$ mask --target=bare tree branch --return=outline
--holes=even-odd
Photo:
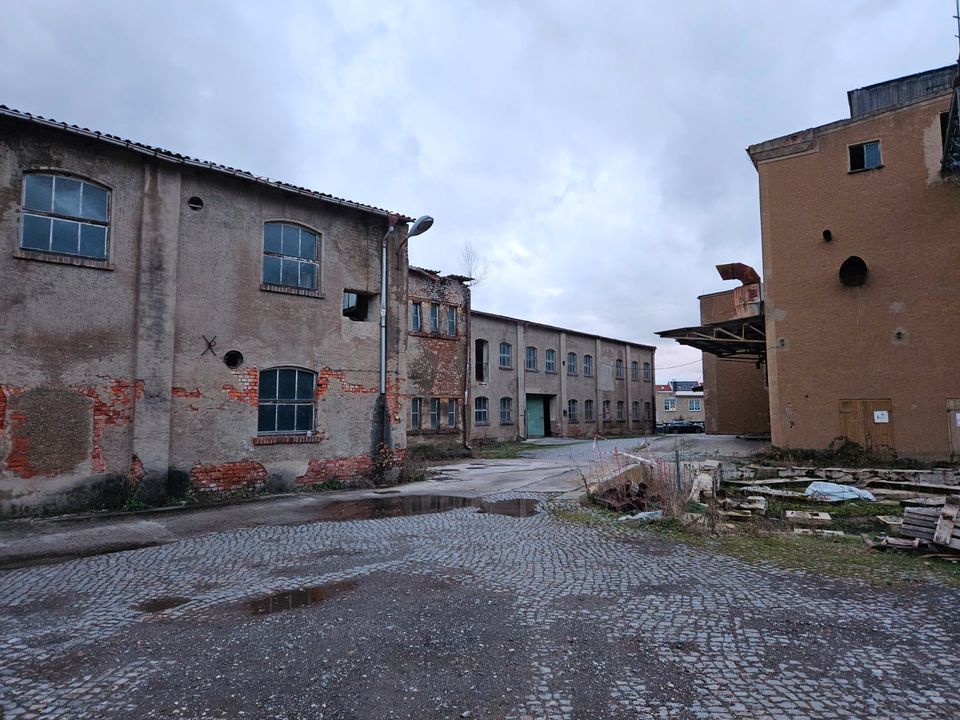
[[[471,287],[478,285],[482,282],[489,276],[490,270],[487,260],[477,252],[469,240],[464,242],[461,252],[460,264],[461,268],[461,273],[472,279],[465,284]]]

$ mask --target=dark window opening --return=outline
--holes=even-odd
[[[225,352],[223,359],[224,364],[229,368],[234,369],[240,366],[243,362],[243,356],[239,351],[233,350]]]
[[[91,183],[67,177],[35,174],[24,176],[23,212],[20,242],[20,249],[105,260],[107,257],[107,238],[109,222],[109,191]]]
[[[842,263],[839,270],[839,277],[842,284],[848,287],[859,287],[865,284],[868,274],[868,269],[866,264],[863,259],[857,256],[851,256]]]
[[[371,299],[376,297],[372,294],[356,292],[345,290],[343,294],[342,313],[344,316],[354,321],[369,321],[369,308]]]
[[[942,146],[945,146],[946,138],[949,122],[949,112],[943,112],[939,114],[941,136]]]
[[[879,141],[873,141],[871,142],[849,146],[849,169],[851,172],[876,168],[881,166],[881,160],[880,145]]]
[[[477,382],[485,383],[488,379],[489,368],[488,355],[488,342],[478,338],[475,342],[475,356],[474,360],[475,370],[475,377]]]

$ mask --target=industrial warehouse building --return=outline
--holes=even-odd
[[[396,471],[404,456],[407,414],[401,398],[406,370],[406,334],[390,331],[386,348],[386,393],[380,394],[378,312],[382,241],[387,238],[391,272],[387,287],[388,326],[392,331],[405,325],[407,303],[404,222],[391,234],[388,212],[120,139],[3,109],[0,113],[0,395],[0,513],[112,504],[132,489],[148,500],[192,490],[228,491],[349,479]]]
[[[709,431],[712,412],[720,414],[713,427],[748,432],[766,420],[757,408],[763,370],[768,396],[770,430],[773,444],[785,448],[825,448],[836,438],[846,438],[872,450],[932,461],[960,459],[960,377],[956,371],[960,337],[951,324],[960,312],[960,243],[960,134],[956,64],[849,91],[850,118],[752,145],[747,150],[759,176],[763,265],[763,280],[743,265],[718,266],[725,278],[741,280],[741,288],[701,297],[701,325],[660,333],[703,350]]]
[[[621,434],[652,429],[652,348],[470,311],[468,278],[407,267],[407,217],[156,148],[0,107],[0,462],[0,515],[114,505],[131,496],[149,503],[191,492],[230,492],[396,478],[404,465],[407,448],[461,452],[470,442],[547,435]],[[507,335],[518,353],[507,366],[488,355]],[[381,336],[380,301],[387,307]]]

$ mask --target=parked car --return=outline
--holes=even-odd
[[[681,420],[673,420],[667,423],[657,423],[657,433],[674,434],[678,434],[701,433],[705,432],[704,422]]]

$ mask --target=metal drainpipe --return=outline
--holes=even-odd
[[[386,330],[388,282],[387,252],[389,238],[395,233],[395,226],[399,219],[397,215],[392,214],[388,216],[389,227],[382,240],[381,257],[380,327],[380,368],[379,389],[381,405],[381,437],[382,445],[388,445],[389,414],[386,399],[386,382],[387,334]]]
[[[466,293],[465,307],[466,333],[466,345],[463,390],[462,424],[464,436],[463,440],[464,448],[471,451],[468,421],[469,416],[470,380],[471,365],[470,361],[472,350],[471,319],[471,292],[469,286],[465,285]]]

